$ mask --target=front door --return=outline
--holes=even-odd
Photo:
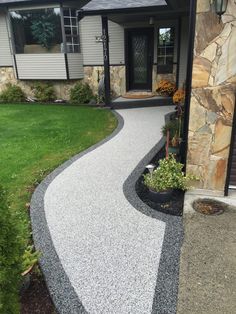
[[[126,29],[126,74],[127,90],[152,90],[152,76],[153,54],[153,28],[147,28],[141,29]]]

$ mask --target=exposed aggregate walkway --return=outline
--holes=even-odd
[[[178,257],[181,238],[181,223],[180,218],[149,212],[140,200],[132,201],[127,199],[124,183],[144,156],[150,151],[161,138],[161,128],[164,123],[165,115],[171,111],[173,107],[152,107],[117,111],[120,116],[119,131],[107,141],[95,149],[76,157],[51,174],[39,187],[33,197],[31,207],[32,222],[36,247],[42,251],[43,255],[41,263],[48,285],[59,313],[124,314],[175,313],[177,292],[176,283],[178,272]],[[163,268],[161,284],[157,281]],[[145,209],[136,208],[135,202]],[[145,166],[144,161],[141,168]]]

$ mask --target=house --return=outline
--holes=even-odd
[[[235,115],[236,55],[234,51],[236,44],[236,4],[234,0],[114,0],[70,1],[0,0],[0,89],[8,82],[18,83],[30,94],[30,83],[35,80],[51,80],[55,86],[59,97],[66,97],[70,86],[77,80],[84,79],[96,93],[101,75],[105,73],[106,97],[107,101],[111,91],[118,96],[131,90],[140,91],[155,91],[156,83],[161,79],[169,79],[175,81],[177,86],[185,86],[187,91],[185,112],[184,139],[186,155],[186,168],[200,177],[197,188],[218,195],[228,193],[229,186],[236,186],[236,156],[234,146]],[[223,14],[220,19],[216,14]]]
[[[98,82],[103,70],[103,52],[101,11],[105,9],[114,10],[117,14],[111,13],[108,18],[110,67],[111,79],[111,88],[114,95],[121,95],[130,90],[155,90],[157,81],[164,77],[175,81],[180,87],[185,83],[187,61],[188,11],[188,1],[181,1],[181,6],[177,11],[171,7],[163,0],[143,0],[138,2],[133,0],[106,1],[94,0],[84,6],[87,1],[63,1],[62,6],[59,1],[17,1],[1,0],[1,13],[0,17],[1,29],[0,67],[4,68],[11,67],[6,70],[8,76],[12,76],[13,69],[16,78],[24,82],[31,80],[48,80],[57,81],[61,87],[60,80],[65,86],[70,85],[70,80],[84,79],[97,93]],[[56,33],[41,36],[42,28],[32,30],[31,20],[36,26],[35,17],[41,13]],[[66,96],[64,90],[60,96]],[[120,8],[124,12],[121,17]],[[2,73],[1,80],[5,80]]]

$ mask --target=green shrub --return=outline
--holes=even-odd
[[[17,228],[17,220],[11,211],[7,203],[7,198],[6,193],[0,185],[0,313],[19,313],[18,295],[19,293],[19,284],[21,279],[22,259],[22,245],[21,241],[19,237],[19,231]]]
[[[14,103],[21,102],[25,101],[25,95],[21,88],[19,86],[15,85],[8,83],[10,84],[7,84],[5,89],[0,93],[0,102],[5,103]]]
[[[89,103],[91,99],[92,100],[94,98],[93,93],[90,87],[87,83],[79,82],[70,90],[70,101],[74,103],[83,104]]]
[[[38,82],[34,84],[33,89],[34,95],[37,101],[42,102],[51,102],[55,100],[56,98],[56,94],[53,85],[50,83],[42,82]]]
[[[22,257],[22,274],[24,275],[25,271],[26,273],[30,270],[31,272],[33,267],[34,268],[34,272],[39,274],[40,272],[37,264],[40,257],[40,253],[39,252],[34,250],[34,246],[30,245],[25,249],[25,251]]]
[[[197,178],[190,174],[185,175],[183,171],[183,167],[184,165],[177,161],[171,153],[168,158],[166,158],[159,160],[159,166],[152,172],[154,173],[149,173],[144,175],[144,184],[150,189],[154,191],[159,192],[174,189],[186,190],[190,188],[189,184],[191,180],[196,180]]]

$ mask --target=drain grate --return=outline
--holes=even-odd
[[[207,215],[219,215],[223,213],[228,206],[227,204],[216,200],[204,198],[205,199],[198,199],[194,201],[192,205],[195,210],[200,213]]]

